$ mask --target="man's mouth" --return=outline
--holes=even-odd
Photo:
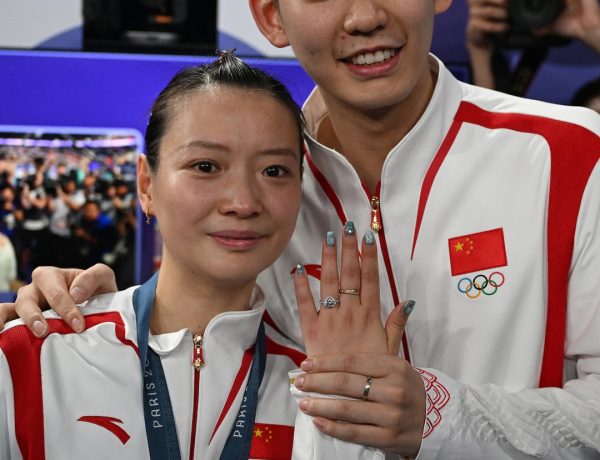
[[[366,66],[376,64],[380,64],[385,62],[391,59],[399,50],[399,48],[391,48],[387,49],[379,50],[373,52],[369,52],[355,55],[345,61],[353,63],[352,64],[356,65],[364,65]]]

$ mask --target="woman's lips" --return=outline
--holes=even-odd
[[[228,230],[226,231],[222,231],[209,233],[210,236],[219,244],[231,249],[250,249],[258,245],[264,237],[264,236],[258,233],[249,231],[242,231]]]

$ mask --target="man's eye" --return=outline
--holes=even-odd
[[[280,177],[286,174],[287,171],[284,167],[280,166],[274,165],[266,168],[263,172],[263,174],[269,177]]]
[[[198,162],[195,166],[199,171],[206,173],[213,173],[217,171],[217,166],[212,163],[208,161],[200,161],[202,162]]]

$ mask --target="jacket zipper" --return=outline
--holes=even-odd
[[[378,195],[373,195],[370,200],[371,208],[371,221],[370,226],[374,232],[378,232],[383,229],[380,211],[380,203]]]
[[[383,229],[383,224],[380,205],[381,182],[377,182],[375,194],[370,197],[371,210],[371,221],[370,226],[373,231],[378,233],[381,251],[381,252],[388,277],[394,303],[397,304],[399,300],[394,281],[393,271],[385,237],[385,233]],[[409,352],[407,338],[405,333],[402,338],[402,346],[405,358],[410,364],[411,360]],[[363,183],[363,187],[368,197],[371,195],[367,187]]]
[[[193,336],[193,343],[194,347],[192,361],[192,365],[194,369],[194,394],[192,410],[193,410],[190,443],[189,459],[193,460],[195,452],[195,444],[197,425],[198,412],[199,394],[200,372],[204,366],[203,347],[203,336],[199,334]]]

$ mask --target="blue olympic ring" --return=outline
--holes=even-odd
[[[505,282],[505,276],[500,272],[497,271],[492,273],[488,276],[481,274],[476,275],[472,280],[468,277],[464,277],[459,280],[457,286],[458,291],[463,294],[472,299],[478,298],[482,294],[489,296],[494,295],[497,291]],[[493,288],[489,288],[490,285]]]

